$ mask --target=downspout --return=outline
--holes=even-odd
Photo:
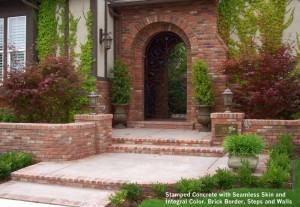
[[[26,0],[22,0],[22,1],[25,5],[29,6],[34,9],[37,10],[39,10],[39,7],[31,3]]]

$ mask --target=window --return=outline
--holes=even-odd
[[[7,60],[8,68],[15,69],[23,69],[25,65],[26,57],[26,18],[25,16],[22,16],[18,17],[12,17],[8,18],[8,22],[7,43],[7,52],[8,52],[7,56]]]
[[[16,69],[20,70],[24,68],[26,60],[26,16],[18,16],[16,17],[0,18],[0,81],[2,81],[4,77],[5,69],[6,65],[8,70],[12,69]]]

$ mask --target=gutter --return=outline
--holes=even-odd
[[[186,0],[137,0],[133,1],[129,0],[125,1],[115,0],[108,0],[109,4],[107,5],[112,8],[122,7],[131,6],[149,5],[165,3],[182,2],[186,2]]]
[[[28,6],[36,10],[39,10],[39,7],[31,3],[26,0],[22,0],[23,3]]]

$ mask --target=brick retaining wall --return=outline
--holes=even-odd
[[[0,123],[0,153],[3,153],[7,151],[22,151],[34,154],[37,161],[65,161],[78,159],[90,156],[99,153],[104,153],[111,138],[111,123],[112,115],[78,115],[74,117],[77,119],[77,123],[63,124],[39,124],[27,123],[29,124],[21,123]]]
[[[224,136],[218,136],[216,130],[216,124],[226,125],[230,124],[233,125],[237,125],[237,133],[254,133],[258,135],[262,136],[266,139],[269,146],[273,145],[277,143],[278,136],[283,133],[291,133],[293,137],[294,144],[300,146],[300,120],[274,120],[252,119],[244,119],[245,115],[244,113],[211,113],[212,123],[212,140],[214,145],[221,145],[224,139]]]

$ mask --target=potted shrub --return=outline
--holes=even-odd
[[[209,126],[211,122],[210,115],[211,112],[214,104],[214,97],[213,88],[212,84],[211,77],[208,73],[208,67],[206,63],[200,60],[197,60],[193,65],[193,76],[192,81],[194,85],[194,96],[197,102],[197,121],[201,124],[202,124],[204,132],[205,131],[209,131]]]
[[[129,103],[130,99],[130,89],[131,81],[129,75],[128,77],[128,72],[129,70],[126,64],[121,61],[116,61],[113,68],[112,67],[111,73],[113,74],[112,83],[112,102],[114,106],[114,108],[113,121],[117,124],[113,127],[118,128],[125,128],[126,126],[127,118],[126,107]]]
[[[231,135],[227,136],[224,142],[224,151],[228,153],[229,158],[228,159],[228,166],[231,168],[236,169],[240,167],[242,167],[242,160],[248,160],[251,169],[254,170],[256,169],[259,161],[259,154],[261,154],[265,146],[265,142],[262,137],[259,136],[254,134],[234,134],[236,135]]]

